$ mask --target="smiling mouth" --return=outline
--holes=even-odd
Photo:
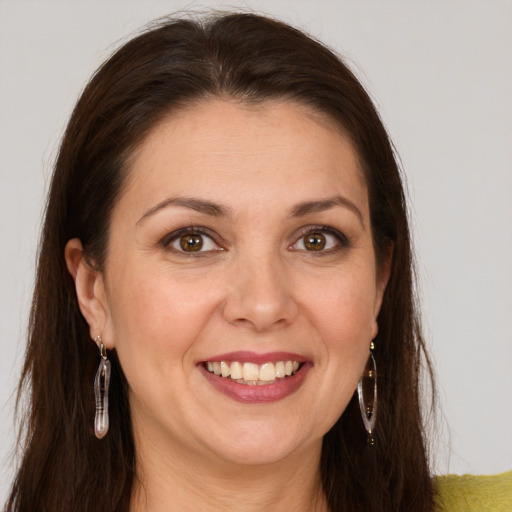
[[[240,384],[249,385],[265,385],[272,384],[295,374],[300,370],[302,364],[294,360],[288,360],[284,361],[268,362],[261,365],[249,362],[237,362],[239,361],[227,362],[223,361],[219,362],[214,362],[208,361],[203,364],[207,371],[215,375],[223,378],[232,380]]]

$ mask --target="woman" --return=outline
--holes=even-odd
[[[434,490],[428,466],[419,403],[418,378],[422,359],[430,375],[413,298],[409,233],[400,176],[390,142],[369,97],[349,70],[327,49],[289,26],[257,16],[232,14],[200,22],[168,21],[127,43],[97,71],[78,102],[63,139],[48,200],[31,321],[30,338],[21,387],[31,386],[31,405],[24,456],[6,509],[19,511],[206,510],[434,510]]]

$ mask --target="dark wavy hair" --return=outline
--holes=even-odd
[[[205,98],[220,98],[248,103],[287,99],[305,105],[330,118],[351,141],[359,157],[368,188],[372,234],[378,262],[382,262],[392,244],[393,254],[390,276],[378,319],[379,331],[374,353],[378,366],[379,413],[374,446],[369,448],[356,397],[324,438],[320,472],[330,511],[433,511],[433,496],[420,403],[419,371],[423,366],[433,376],[420,331],[419,316],[414,300],[412,255],[404,193],[394,150],[372,101],[352,72],[332,51],[302,32],[280,22],[257,15],[230,13],[195,19],[163,19],[121,47],[95,73],[75,107],[60,146],[46,208],[29,329],[29,339],[17,402],[28,391],[28,406],[19,432],[23,454],[6,508],[11,512],[127,511],[136,468],[126,381],[114,351],[112,355],[112,382],[110,392],[110,432],[101,442],[93,435],[94,399],[92,383],[98,360],[97,347],[90,341],[88,327],[78,308],[73,282],[64,260],[64,247],[71,238],[81,239],[86,255],[102,269],[105,259],[111,214],[122,191],[129,157],[157,123],[172,112]]]

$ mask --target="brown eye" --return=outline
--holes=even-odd
[[[318,253],[319,256],[322,255],[332,254],[351,245],[345,234],[331,227],[326,226],[322,227],[312,226],[308,231],[306,226],[297,241],[288,248],[294,251],[302,251],[308,253]]]
[[[177,230],[163,238],[161,241],[162,246],[166,249],[168,249],[175,253],[191,255],[195,254],[197,256],[218,251],[223,251],[224,249],[215,242],[212,236],[206,233],[203,233],[201,228],[189,227]]]
[[[186,252],[196,252],[201,250],[203,246],[203,236],[196,234],[188,234],[180,237],[179,241],[181,249]]]
[[[305,248],[310,251],[320,251],[324,249],[326,245],[326,239],[325,235],[319,232],[314,232],[306,235],[303,239]]]

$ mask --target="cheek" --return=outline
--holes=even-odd
[[[354,393],[368,357],[370,343],[373,336],[375,323],[374,310],[376,292],[375,281],[370,266],[358,272],[356,268],[351,272],[340,274],[337,279],[331,278],[317,284],[317,293],[309,293],[309,300],[302,305],[316,331],[318,337],[317,344],[323,348],[323,355],[320,366],[322,370],[322,379],[318,389],[319,406],[323,412],[327,411],[325,429],[330,428],[342,413]]]
[[[110,291],[109,301],[112,327],[112,338],[126,373],[136,364],[140,367],[150,363],[166,373],[176,366],[181,366],[190,353],[191,348],[212,312],[215,302],[212,291],[196,290],[192,282],[182,283],[178,280],[168,278],[164,272],[157,272],[153,270],[147,272],[139,271],[135,273],[123,272],[123,275],[112,279],[113,284]]]
[[[299,295],[309,298],[303,301],[303,308],[307,310],[314,323],[325,335],[331,348],[357,346],[361,342],[369,347],[375,323],[374,309],[376,294],[375,282],[370,271],[359,273],[352,273],[342,274],[337,278],[326,279],[322,282],[316,282],[315,293],[304,289]]]

